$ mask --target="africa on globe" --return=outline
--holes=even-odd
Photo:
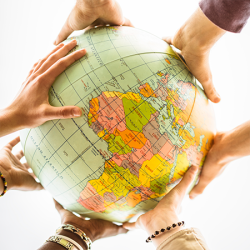
[[[163,196],[171,190],[180,180],[189,167],[193,164],[201,167],[212,144],[215,131],[215,121],[213,111],[202,89],[196,84],[196,80],[178,56],[169,45],[159,38],[149,33],[135,28],[116,26],[106,26],[92,29],[70,38],[64,42],[76,39],[78,44],[75,49],[86,48],[87,54],[69,67],[58,77],[50,89],[49,98],[51,105],[58,106],[76,105],[82,109],[83,114],[80,118],[61,120],[52,120],[36,128],[23,130],[20,135],[25,156],[34,173],[38,177],[44,188],[50,192],[54,198],[68,210],[79,213],[91,218],[99,218],[112,221],[121,222],[127,221],[136,214],[154,208]]]

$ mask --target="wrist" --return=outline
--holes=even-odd
[[[25,128],[26,127],[21,124],[22,119],[19,119],[17,114],[16,113],[11,107],[7,107],[7,108],[0,110],[0,137],[4,136],[11,133],[15,132],[21,129]]]
[[[157,212],[151,214],[150,219],[151,220],[146,223],[142,223],[144,224],[144,228],[148,235],[149,236],[150,236],[156,232],[154,231],[159,231],[163,228],[165,228],[165,229],[173,224],[175,224],[180,221],[176,213],[175,212],[167,211],[166,213],[162,212],[162,213]],[[183,226],[176,226],[175,228],[171,228],[171,230],[166,230],[162,233],[156,237],[151,239],[153,243],[156,247],[158,246],[166,239],[177,232],[183,229]]]
[[[0,195],[3,193],[4,189],[4,183],[1,177],[0,180]]]
[[[84,242],[80,237],[80,236],[70,231],[62,229],[58,234],[59,235],[65,236],[70,238],[76,242],[85,250],[87,249],[87,246],[85,242],[84,244]]]
[[[13,186],[10,170],[3,167],[2,163],[1,162],[0,160],[0,171],[4,177],[7,183],[7,191],[12,189],[14,188]],[[4,188],[3,180],[0,177],[0,194],[1,194]]]
[[[89,237],[92,242],[93,242],[99,238],[97,234],[97,230],[93,229],[91,224],[89,220],[83,220],[82,219],[81,224],[76,224],[78,223],[67,221],[62,223],[65,224],[69,224],[81,230]]]
[[[175,39],[174,44],[176,44],[178,49],[180,49],[185,57],[185,52],[190,53],[191,50],[193,55],[203,55],[209,52],[212,47],[226,31],[222,29],[217,26],[206,17],[199,7],[194,13],[185,23],[179,30],[176,35],[174,39]]]

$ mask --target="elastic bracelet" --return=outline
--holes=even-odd
[[[90,250],[91,248],[92,242],[91,240],[81,229],[77,228],[74,226],[70,224],[62,224],[61,227],[56,230],[56,233],[59,233],[62,229],[71,231],[72,232],[76,234],[81,237],[81,238],[85,243],[87,246],[87,250]]]
[[[68,250],[83,250],[83,248],[76,242],[70,238],[62,235],[55,235],[50,237],[49,238],[49,239],[45,241],[48,242],[53,242],[61,245],[67,249]]]
[[[4,195],[7,191],[7,182],[2,173],[0,171],[0,176],[2,180],[4,185],[4,189],[1,195],[0,196],[0,197]]]
[[[155,231],[155,233],[150,236],[146,239],[147,244],[148,243],[152,241],[152,238],[156,238],[154,237],[158,236],[166,231],[170,231],[172,229],[176,228],[178,226],[184,226],[185,222],[184,221],[180,221],[182,222],[178,222],[173,224],[172,225],[165,228],[163,228],[159,231]]]

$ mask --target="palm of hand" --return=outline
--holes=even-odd
[[[115,236],[122,233],[126,233],[127,231],[126,229],[113,223],[112,222],[99,219],[93,219],[87,220],[86,221],[84,217],[78,217],[69,211],[65,209],[58,203],[54,200],[55,204],[55,206],[61,217],[61,220],[62,224],[70,224],[80,229],[86,233],[86,235],[90,237],[92,241],[99,240],[97,239],[108,237]]]
[[[23,191],[32,190],[40,190],[44,188],[40,184],[36,182],[34,178],[35,178],[34,174],[28,171],[29,167],[27,163],[21,164],[20,159],[24,156],[23,151],[21,151],[15,155],[12,154],[12,148],[20,141],[19,137],[9,143],[4,147],[0,150],[0,170],[6,179],[8,188],[8,189],[25,190]]]

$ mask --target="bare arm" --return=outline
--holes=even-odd
[[[198,195],[201,194],[209,183],[224,170],[228,163],[237,159],[250,155],[250,120],[230,131],[224,132],[220,132],[216,135],[213,146],[209,152],[205,161],[198,184],[196,185],[190,193],[190,198],[194,198]]]
[[[199,7],[193,14],[182,26],[173,37],[168,37],[164,38],[168,43],[173,45],[180,50],[190,70],[197,79],[203,86],[206,93],[208,97],[211,101],[216,103],[220,101],[220,96],[216,91],[213,83],[212,76],[209,65],[209,56],[210,50],[213,46],[226,32],[226,31],[222,29],[217,26],[206,17],[203,13]]]
[[[72,118],[81,116],[81,108],[73,106],[61,107],[52,107],[49,103],[48,96],[49,90],[56,77],[66,69],[71,64],[85,55],[86,51],[85,49],[74,52],[67,55],[76,45],[76,41],[74,40],[65,45],[61,44],[58,46],[49,54],[44,58],[35,63],[28,76],[22,85],[16,97],[12,103],[4,109],[0,111],[0,137],[24,128],[30,128],[38,126],[49,120],[56,119]]]

